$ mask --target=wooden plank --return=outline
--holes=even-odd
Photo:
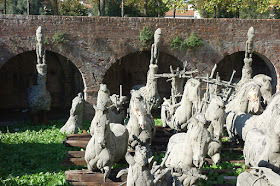
[[[87,134],[69,134],[67,135],[67,139],[71,138],[75,139],[73,138],[91,138],[91,134],[85,133]]]
[[[72,158],[74,158],[77,157],[75,158],[80,157],[85,157],[85,151],[68,151],[67,153],[67,157]]]
[[[121,182],[111,183],[106,183],[108,182],[103,183],[97,182],[71,182],[71,185],[76,186],[118,186],[122,183]],[[123,185],[126,186],[126,184]]]
[[[104,183],[103,180],[104,176],[103,173],[99,172],[94,172],[87,170],[72,170],[68,171],[65,171],[65,175],[67,183],[68,182],[91,182],[103,184]],[[126,181],[126,176],[122,176],[122,177],[117,179],[116,176],[118,172],[121,169],[113,169],[110,174],[109,178],[106,179],[106,183],[119,183],[119,184],[125,181]]]
[[[62,165],[65,166],[82,166],[87,165],[86,160],[85,162],[85,158],[66,158],[68,159],[64,159],[62,162]]]
[[[223,162],[227,161],[231,163],[243,163],[244,165],[245,161],[246,160],[232,160],[228,158],[224,159],[221,159],[221,162]],[[213,165],[213,160],[210,158],[205,158],[205,161],[209,162],[207,163],[211,165],[212,163]]]
[[[68,140],[64,142],[65,147],[66,146],[73,147],[77,147],[86,148],[86,147],[88,143],[88,141],[82,141],[72,140]]]

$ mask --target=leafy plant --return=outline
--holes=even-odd
[[[195,49],[197,47],[201,46],[203,43],[201,39],[193,32],[192,32],[188,38],[187,36],[183,42],[182,42],[181,46],[182,50],[185,50],[189,48],[191,49]]]
[[[140,43],[141,48],[148,48],[153,42],[154,37],[154,33],[151,27],[152,26],[147,26],[149,27],[145,27],[141,30],[140,31],[140,39],[141,45]]]
[[[162,126],[162,120],[160,118],[156,118],[154,119],[155,125],[156,126]]]
[[[67,38],[67,37],[65,32],[61,32],[59,31],[55,33],[52,37],[52,43],[58,44],[61,43],[66,43],[68,41]]]
[[[170,45],[170,49],[173,50],[180,49],[180,48],[182,44],[182,40],[178,37],[180,36],[178,36],[174,37],[171,41]]]

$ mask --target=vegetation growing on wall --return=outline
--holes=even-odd
[[[62,43],[66,43],[68,41],[67,38],[66,33],[64,32],[57,31],[59,32],[55,32],[55,33],[52,37],[52,43],[57,44]]]
[[[198,47],[203,45],[203,42],[194,32],[190,32],[192,33],[183,40],[178,36],[176,36],[171,40],[169,48],[172,50],[176,50],[179,49],[181,50],[194,49]]]
[[[140,31],[140,48],[144,49],[145,48],[149,48],[153,42],[154,36],[154,32],[151,27],[152,26],[147,26],[149,27],[145,27],[141,30]]]

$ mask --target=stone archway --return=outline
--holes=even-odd
[[[147,74],[149,68],[150,58],[150,51],[145,51],[139,52],[129,54],[120,59],[110,67],[107,71],[105,75],[102,83],[105,83],[110,91],[111,94],[115,93],[119,94],[119,85],[121,84],[123,88],[123,95],[130,97],[130,90],[132,86],[142,84],[146,84]],[[182,70],[183,63],[175,57],[171,55],[160,52],[158,66],[159,66],[158,73],[170,73],[169,66],[172,65],[173,69],[180,67]],[[158,83],[158,89],[161,99],[164,97],[169,98],[171,89],[171,82],[166,82],[167,78],[159,78]]]
[[[243,60],[245,55],[245,51],[240,51],[224,57],[217,65],[216,73],[217,72],[219,72],[219,76],[220,76],[222,80],[229,80],[231,76],[233,70],[237,70],[236,71],[233,82],[238,82],[241,78],[242,72],[242,68],[244,64]],[[277,75],[274,67],[268,58],[267,58],[261,54],[254,52],[253,55],[252,71],[252,76],[254,76],[258,74],[264,74],[271,77],[272,78],[272,82],[273,92],[277,91],[276,90],[277,80]]]
[[[26,112],[28,110],[27,91],[28,87],[36,83],[37,74],[36,69],[36,55],[35,50],[21,53],[8,60],[0,69],[0,85],[1,89],[0,94],[0,121],[23,120],[28,119]],[[57,53],[49,51],[46,51],[46,58],[48,66],[47,81],[47,88],[51,95],[52,101],[51,110],[48,115],[50,119],[64,118],[68,116],[71,105],[72,99],[76,96],[78,92],[83,92],[84,86],[81,74],[75,65],[67,58]]]

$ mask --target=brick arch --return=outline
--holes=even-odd
[[[140,84],[146,84],[146,79],[150,61],[150,51],[135,52],[130,53],[120,58],[115,60],[115,62],[110,65],[103,77],[102,83],[106,83],[111,94],[115,93],[119,94],[119,85],[122,84],[123,90],[123,94],[127,96],[131,96],[129,92],[132,86]],[[170,73],[169,65],[172,65],[174,69],[178,67],[182,68],[184,63],[174,56],[161,51],[158,64],[159,66],[158,73]],[[158,82],[158,89],[161,97],[170,97],[170,88],[171,90],[170,82],[166,83],[166,79],[161,78]]]
[[[219,72],[220,77],[224,80],[229,80],[233,70],[234,70],[238,71],[235,73],[234,80],[236,82],[240,80],[242,73],[242,68],[244,64],[243,60],[245,55],[245,51],[239,51],[226,55],[218,64],[217,62],[217,67],[216,72]],[[276,70],[274,66],[267,57],[257,52],[253,52],[253,61],[252,65],[253,71],[252,75],[263,74],[270,76],[272,79],[272,84],[274,92],[276,91],[277,81],[277,75]]]
[[[19,113],[18,111],[28,108],[27,95],[27,89],[32,85],[36,84],[37,73],[36,70],[36,54],[35,50],[30,50],[19,54],[11,58],[3,64],[0,70],[0,86],[2,87],[3,91],[0,92],[2,100],[1,101],[0,109],[8,110],[9,112],[14,114]],[[74,63],[64,56],[58,53],[52,51],[46,50],[48,68],[47,81],[47,87],[52,97],[52,107],[51,115],[54,116],[54,112],[67,116],[70,108],[72,100],[77,94],[79,92],[83,91],[84,87],[84,82],[81,73]]]

